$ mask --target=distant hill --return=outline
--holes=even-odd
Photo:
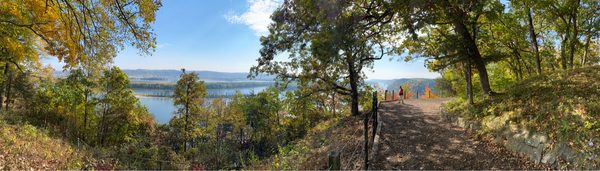
[[[123,70],[130,78],[132,81],[149,82],[176,82],[181,74],[181,70],[158,70],[138,69],[133,70]],[[248,73],[238,72],[227,72],[205,71],[187,71],[190,72],[197,72],[201,80],[209,82],[220,82],[243,81],[273,81],[274,77],[264,75],[260,75],[256,78],[251,80],[247,78]]]
[[[133,83],[175,83],[179,78],[181,71],[179,70],[163,70],[141,69],[124,69],[123,71],[127,74]],[[393,79],[389,80],[381,79],[374,79],[366,80],[366,83],[374,86],[377,85],[384,89],[393,90],[397,90],[399,86],[407,84],[411,86],[411,90],[421,93],[425,91],[425,87],[429,86],[435,94],[437,91],[435,88],[435,79],[419,78],[403,78],[401,79]],[[242,72],[227,72],[205,71],[186,71],[189,72],[197,72],[201,80],[208,82],[270,82],[274,81],[275,76],[260,75],[256,78],[251,80],[247,78],[248,73]],[[65,77],[69,72],[56,71],[55,74],[58,77]]]
[[[124,69],[123,71],[127,74],[132,82],[176,82],[179,78],[181,71],[179,70],[162,70],[140,69]],[[265,75],[260,75],[256,78],[251,80],[247,78],[248,73],[240,72],[227,72],[205,71],[186,71],[189,72],[197,72],[201,80],[208,82],[239,82],[262,81],[273,81],[274,77]],[[58,77],[64,77],[69,73],[60,71],[56,71],[55,74]]]
[[[433,93],[437,93],[437,90],[435,88],[435,80],[433,79],[421,78],[403,78],[401,79],[394,79],[390,80],[376,79],[366,80],[366,83],[374,86],[377,85],[382,88],[388,90],[393,90],[398,91],[399,87],[405,85],[409,85],[414,94],[416,90],[417,91],[421,94],[425,91],[425,87],[429,86]]]

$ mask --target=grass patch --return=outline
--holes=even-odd
[[[597,155],[600,151],[600,66],[596,66],[557,72],[525,80],[516,84],[506,92],[478,101],[473,105],[469,105],[460,99],[449,103],[445,106],[448,111],[466,118],[481,121],[484,132],[497,130],[506,125],[513,125],[546,134],[554,142],[566,142],[575,149],[579,150],[591,161],[600,163],[600,157]]]
[[[0,120],[0,170],[46,170],[69,169],[79,169],[84,167],[84,156],[69,144],[59,139],[56,139],[49,136],[47,131],[39,129],[29,124],[11,124],[7,123],[3,120]]]

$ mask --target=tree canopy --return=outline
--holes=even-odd
[[[7,0],[0,2],[0,23],[2,51],[2,60],[16,64],[24,59],[36,60],[43,56],[53,56],[64,62],[67,67],[75,67],[81,64],[87,66],[98,63],[105,64],[112,61],[117,51],[123,48],[125,44],[131,45],[139,49],[141,53],[149,54],[156,46],[155,36],[152,32],[151,25],[154,21],[156,12],[161,5],[160,1],[146,0],[141,1],[135,0]]]

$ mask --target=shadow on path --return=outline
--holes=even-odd
[[[505,149],[492,143],[491,140],[477,140],[471,136],[463,129],[440,120],[439,112],[441,104],[447,100],[444,99],[432,99],[428,100],[408,100],[402,105],[397,102],[383,103],[379,110],[382,123],[380,148],[373,160],[372,169],[485,169],[534,169],[539,167],[528,161],[525,157],[514,155]]]

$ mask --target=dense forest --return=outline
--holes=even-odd
[[[271,74],[275,82],[211,83],[201,81],[197,73],[184,70],[178,72],[177,83],[168,85],[132,83],[125,72],[112,64],[116,54],[127,46],[137,49],[140,54],[151,54],[157,46],[152,26],[161,5],[160,0],[1,0],[0,5],[0,131],[0,156],[8,156],[0,164],[12,169],[234,169],[249,168],[278,155],[306,136],[309,131],[323,123],[342,118],[358,117],[372,108],[372,93],[376,91],[393,90],[401,85],[407,89],[421,89],[430,93],[435,87],[437,96],[456,97],[453,110],[488,111],[486,106],[503,103],[496,101],[505,94],[517,90],[522,93],[527,91],[513,88],[555,73],[563,80],[569,80],[572,75],[562,74],[573,70],[597,73],[600,60],[600,0],[515,0],[503,3],[498,0],[467,1],[463,0],[388,1],[372,0],[289,0],[282,3],[271,16],[268,34],[260,38],[261,49],[256,64],[250,68],[249,79]],[[374,60],[406,60],[425,59],[427,69],[441,73],[441,77],[423,87],[412,87],[408,84],[392,84],[387,88],[368,86],[365,71],[374,70]],[[168,124],[158,124],[134,94],[132,88],[166,88],[174,90],[173,100],[177,110]],[[599,96],[596,91],[564,97],[575,99],[573,103],[559,103],[583,107],[587,116],[571,123],[586,124],[585,129],[572,129],[566,124],[557,130],[585,133],[576,139],[578,143],[597,137],[600,126],[597,104],[587,98]],[[207,88],[235,88],[268,84],[268,89],[248,95],[237,94],[226,101],[220,97],[206,105]],[[69,149],[49,152],[58,154],[65,150],[64,158],[53,159],[54,165],[38,165],[37,155],[42,162],[51,158],[38,149],[15,148],[24,141],[43,144],[59,144],[48,149]],[[43,58],[55,58],[66,64],[62,70],[69,72],[65,77],[55,78],[53,68],[41,64]],[[534,94],[528,97],[514,96],[509,97],[535,99],[539,97]],[[596,145],[585,150],[596,152],[600,150]],[[597,75],[586,75],[590,80],[597,79]],[[294,91],[283,91],[291,86],[296,87]],[[595,82],[590,82],[591,88],[598,88]],[[567,112],[579,110],[568,107]],[[30,160],[22,159],[29,154]]]

